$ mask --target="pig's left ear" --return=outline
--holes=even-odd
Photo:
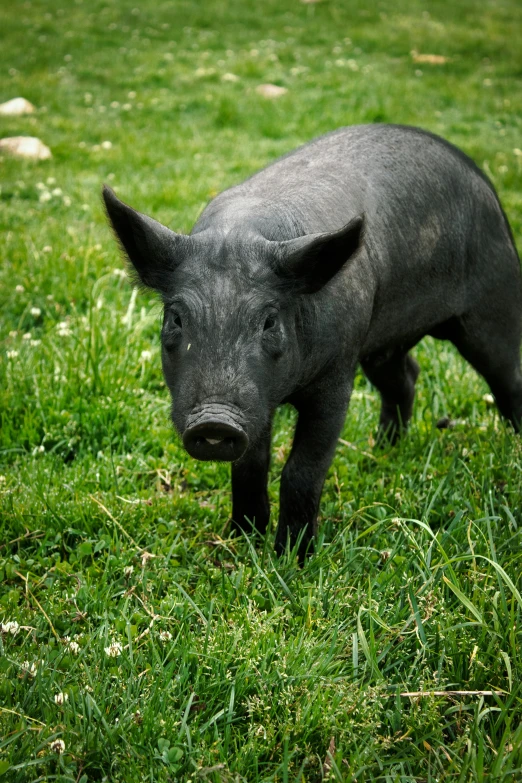
[[[102,192],[107,214],[115,234],[132,266],[139,283],[160,292],[164,291],[168,283],[169,273],[189,254],[191,241],[188,236],[177,234],[153,219],[137,211],[118,199],[112,190],[105,185]]]
[[[358,249],[361,245],[364,219],[361,215],[352,219],[347,225],[335,232],[308,235],[287,241],[279,242],[275,270],[280,277],[289,282],[294,283],[303,293],[313,293],[319,290],[336,274]]]

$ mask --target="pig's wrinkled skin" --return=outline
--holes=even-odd
[[[501,413],[518,429],[522,421],[522,377],[520,367],[522,296],[520,266],[509,225],[491,183],[469,158],[447,142],[427,132],[403,126],[377,125],[344,128],[317,139],[280,159],[241,184],[220,194],[207,206],[189,236],[179,235],[121,202],[108,187],[103,194],[111,224],[141,283],[161,293],[164,304],[162,339],[163,371],[173,399],[172,419],[189,453],[197,459],[232,461],[233,522],[237,528],[265,532],[270,517],[267,489],[273,411],[286,401],[297,408],[298,420],[292,450],[282,473],[276,551],[281,552],[303,533],[299,551],[302,558],[314,534],[322,488],[341,431],[358,362],[382,396],[380,431],[393,441],[411,417],[418,364],[407,352],[426,335],[450,340],[489,384]]]

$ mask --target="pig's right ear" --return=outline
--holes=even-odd
[[[130,262],[137,276],[137,282],[147,287],[163,292],[168,284],[169,275],[187,255],[189,251],[190,240],[188,236],[177,234],[153,219],[133,209],[121,201],[108,186],[104,185],[102,193],[108,217],[116,237]]]

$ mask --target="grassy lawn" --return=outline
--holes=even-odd
[[[379,409],[378,395],[360,374],[336,457],[325,485],[316,553],[301,570],[291,556],[278,560],[272,554],[273,529],[262,548],[229,537],[230,492],[227,466],[192,462],[173,435],[159,357],[160,306],[151,295],[133,293],[101,209],[100,186],[105,180],[125,200],[177,230],[188,231],[209,198],[302,142],[342,125],[369,122],[420,124],[459,145],[485,169],[498,189],[520,249],[522,242],[522,7],[518,1],[326,0],[311,5],[294,0],[169,0],[33,0],[3,5],[0,102],[22,95],[38,107],[32,116],[0,119],[0,136],[36,135],[52,148],[53,159],[38,163],[0,158],[0,623],[0,781],[253,781],[518,781],[522,779],[522,444],[489,404],[486,385],[447,344],[426,340],[414,352],[422,367],[411,431],[398,446],[380,451],[373,444]],[[275,525],[280,471],[291,446],[294,411],[282,408],[276,419],[270,489]],[[263,98],[255,89],[264,82],[288,88],[278,99]],[[438,431],[436,421],[447,414],[456,424]]]

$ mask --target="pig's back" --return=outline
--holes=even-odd
[[[242,218],[245,213],[240,207],[242,201],[246,210],[252,203],[252,215],[274,216],[273,226],[265,220],[265,231],[274,233],[268,239],[284,239],[301,234],[333,230],[343,225],[356,214],[364,212],[369,224],[386,225],[392,220],[399,230],[409,232],[436,212],[441,220],[451,208],[454,220],[457,211],[461,220],[468,222],[475,200],[485,200],[498,207],[498,200],[490,183],[473,161],[451,144],[428,132],[406,126],[380,124],[346,127],[323,136],[284,156],[240,184],[220,194],[206,209],[211,213],[237,209]]]

